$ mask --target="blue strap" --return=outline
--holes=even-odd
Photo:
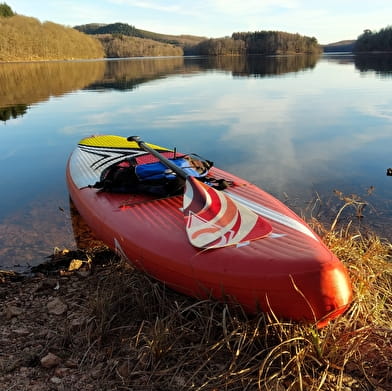
[[[149,163],[136,166],[135,169],[136,174],[140,181],[147,180],[158,180],[167,179],[172,180],[176,178],[176,175],[169,169],[165,165],[160,162],[155,162],[153,163]],[[194,168],[190,167],[189,161],[183,158],[179,158],[175,159],[169,159],[174,163],[185,171],[188,175],[196,177],[200,177],[200,175]]]

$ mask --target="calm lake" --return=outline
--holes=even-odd
[[[392,55],[356,56],[347,54],[316,57],[294,56],[236,58],[177,57],[173,58],[141,58],[105,61],[29,63],[0,64],[0,268],[24,271],[27,266],[40,263],[53,253],[53,248],[75,248],[65,176],[65,168],[68,156],[82,137],[94,134],[140,135],[144,140],[186,152],[194,152],[214,161],[215,165],[250,180],[291,206],[297,213],[316,217],[329,226],[344,203],[342,196],[355,197],[356,205],[346,208],[343,221],[352,220],[364,230],[371,229],[383,237],[392,239],[392,178],[386,175],[387,168],[392,167]],[[366,207],[359,211],[361,202],[366,202]],[[356,219],[358,213],[364,217]]]

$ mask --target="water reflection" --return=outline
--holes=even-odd
[[[207,57],[203,59],[190,57],[159,58],[80,62],[59,62],[4,64],[0,64],[0,120],[4,121],[24,115],[32,104],[48,100],[51,96],[58,96],[81,89],[94,90],[114,89],[119,90],[132,90],[141,84],[176,74],[191,74],[214,70],[229,72],[234,76],[241,77],[261,77],[279,75],[313,69],[319,60],[319,56],[302,56],[293,56],[267,57],[263,56],[237,57]],[[364,73],[372,71],[383,77],[392,77],[392,54],[372,55],[333,55],[329,54],[324,57],[328,61],[343,64],[355,64],[356,69]]]
[[[354,63],[355,55],[352,53],[342,53],[338,52],[340,53],[324,53],[322,57],[323,61],[329,62],[332,63],[337,63],[343,65],[352,64]]]
[[[81,89],[97,80],[102,79],[105,71],[105,62],[99,61],[93,61],[89,62],[54,62],[32,63],[14,63],[0,64],[0,119],[4,121],[24,115],[28,107],[32,104],[48,100],[50,97],[62,95],[69,92]]]
[[[263,77],[273,75],[281,75],[293,72],[297,72],[314,68],[320,56],[318,55],[295,55],[291,56],[280,56],[276,57],[268,56],[231,57],[210,57],[206,62],[207,69],[216,69],[231,72],[233,76],[246,77],[252,76],[257,77]]]
[[[246,57],[240,56],[204,57],[206,58],[194,57],[184,57],[148,59],[135,59],[116,61],[108,61],[106,65],[105,74],[103,79],[89,85],[85,89],[92,90],[108,89],[125,90],[132,90],[140,84],[177,74],[192,74],[214,70],[218,71],[231,72],[232,76],[247,77],[253,76],[262,77],[270,75],[279,75],[315,68],[319,56],[302,56],[285,56],[277,57],[255,56]]]
[[[18,105],[0,108],[0,121],[6,122],[6,121],[12,119],[10,118],[15,119],[18,117],[22,116],[26,113],[29,106],[24,104],[16,104]]]
[[[354,64],[356,69],[363,73],[369,73],[374,72],[381,77],[392,77],[392,53],[352,54],[354,53],[338,53],[334,54],[328,53],[323,56],[324,60],[330,62],[334,62],[340,64]]]
[[[164,77],[181,72],[186,68],[185,62],[183,57],[175,57],[171,58],[134,59],[124,60],[112,60],[106,62],[105,71],[103,77],[95,82],[88,85],[84,89],[91,90],[101,90],[105,89],[126,90],[132,90],[140,84],[146,83]]]
[[[32,104],[48,100],[51,96],[58,96],[81,89],[92,90],[103,90],[107,89],[122,90],[133,90],[141,84],[176,74],[191,74],[214,70],[231,72],[233,76],[246,77],[253,76],[262,77],[270,75],[279,75],[314,68],[319,56],[288,56],[274,57],[252,56],[250,57],[207,57],[203,59],[191,57],[158,58],[100,61],[1,64],[0,69],[0,120],[4,121],[24,115]]]
[[[355,66],[359,71],[364,73],[369,72],[374,72],[378,75],[382,77],[392,77],[392,54],[391,53],[387,54],[381,54],[363,55],[359,55],[355,56]]]

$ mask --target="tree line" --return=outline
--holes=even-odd
[[[359,36],[354,47],[354,51],[358,52],[375,51],[392,51],[392,26],[389,26],[373,33],[371,30],[365,30],[363,34]]]
[[[260,55],[297,54],[305,53],[310,54],[320,53],[322,50],[316,39],[300,35],[274,31],[261,31],[252,33],[235,33],[230,37],[211,39],[204,39],[196,43],[177,44],[160,42],[155,40],[130,36],[128,34],[114,33],[102,35],[94,35],[102,42],[107,57],[151,56],[169,55],[176,56],[187,55],[234,56],[260,54]]]
[[[309,54],[320,53],[322,50],[316,38],[303,36],[279,31],[259,31],[255,32],[243,32],[233,33],[231,37],[204,40],[193,47],[188,48],[187,54],[216,55],[252,55],[256,54],[261,55],[296,54],[304,53]]]
[[[277,54],[320,53],[322,50],[316,38],[303,36],[279,31],[266,31],[233,33],[231,37],[208,39],[203,37],[179,36],[172,36],[154,33],[138,29],[133,26],[122,23],[107,24],[109,25],[95,24],[91,24],[76,26],[75,28],[87,34],[96,35],[96,36],[109,34],[117,38],[131,37],[148,39],[172,45],[183,49],[185,55],[237,55],[260,54]],[[139,44],[137,41],[133,41],[128,40],[128,45]],[[124,42],[117,42],[116,46],[124,48]],[[133,50],[128,47],[127,52]],[[105,46],[107,39],[104,40],[104,47]]]
[[[158,56],[183,56],[183,51],[181,47],[175,45],[163,43],[149,39],[145,39],[118,34],[107,34],[105,35],[98,35],[96,36],[103,46],[105,52],[105,56],[109,58],[136,57],[140,57],[147,56],[151,57]]]

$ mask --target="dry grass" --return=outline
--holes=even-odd
[[[348,311],[322,329],[313,326],[281,321],[265,314],[249,317],[240,308],[206,300],[198,301],[175,292],[123,262],[115,262],[102,268],[89,279],[87,301],[82,303],[84,320],[78,329],[63,333],[67,338],[67,355],[78,364],[78,372],[91,376],[95,390],[165,390],[198,390],[202,391],[225,390],[301,391],[328,390],[392,391],[392,244],[374,235],[358,232],[350,222],[342,228],[339,219],[346,208],[353,207],[356,212],[363,202],[356,198],[343,199],[344,204],[328,229],[315,218],[309,222],[330,248],[344,263],[348,269],[353,282],[354,300]],[[107,256],[100,260],[96,253],[91,255],[94,264],[110,261]]]
[[[391,298],[392,282],[391,244],[373,235],[367,236],[350,232],[350,226],[340,230],[327,231],[314,220],[312,225],[324,238],[328,245],[346,265],[352,277],[356,299],[347,313],[320,330],[311,326],[279,321],[262,314],[249,318],[240,309],[211,301],[197,301],[174,292],[143,274],[123,265],[111,268],[109,273],[97,283],[95,294],[89,301],[90,318],[84,333],[86,350],[81,364],[87,369],[100,368],[102,389],[135,390],[372,390],[391,390],[392,378],[392,302]]]

